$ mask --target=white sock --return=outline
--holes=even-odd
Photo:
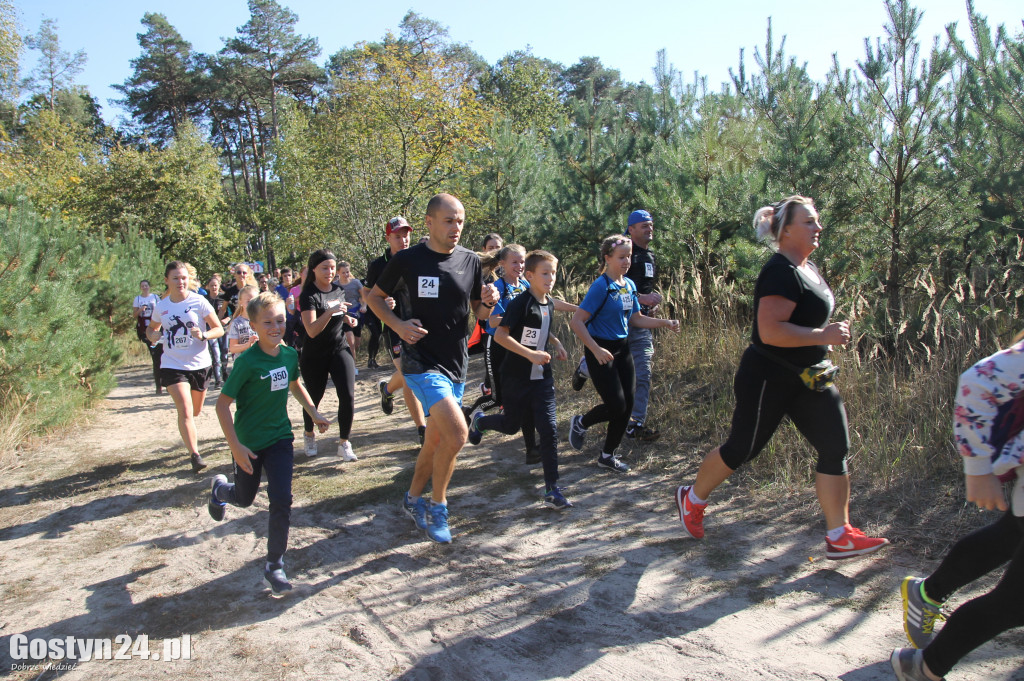
[[[698,505],[706,505],[708,500],[699,498],[695,493],[692,486],[688,492],[688,497],[691,503]]]
[[[601,459],[606,459],[614,457],[612,456],[614,455],[602,452],[600,456]]]
[[[266,564],[266,571],[272,571],[279,568],[283,569],[283,559],[280,564],[276,564],[268,562]]]
[[[845,531],[845,525],[832,529],[827,532],[827,539],[830,541],[836,541],[842,536]]]

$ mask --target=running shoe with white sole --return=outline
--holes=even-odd
[[[587,429],[583,426],[582,419],[582,415],[577,415],[572,418],[570,430],[568,437],[569,443],[576,451],[582,451],[584,444],[584,439]]]
[[[292,590],[292,586],[288,580],[283,568],[283,564],[275,564],[277,565],[266,564],[264,570],[264,583],[271,589],[273,596],[280,596],[289,591]]]
[[[564,510],[573,507],[572,502],[565,498],[562,492],[564,488],[555,486],[545,492],[544,498],[544,502],[547,507],[559,510]]]
[[[618,473],[625,473],[629,471],[630,467],[620,460],[618,456],[609,456],[607,457],[602,455],[598,458],[597,463],[598,466]]]
[[[413,502],[407,491],[403,500],[403,510],[409,517],[413,519],[418,529],[425,530],[427,526],[426,519],[427,502],[424,498],[420,497]]]
[[[832,542],[826,536],[826,558],[833,560],[840,560],[865,555],[880,549],[890,542],[884,538],[869,537],[860,530],[846,523],[843,533],[838,540]]]
[[[344,441],[339,447],[339,453],[343,461],[349,462],[353,462],[358,460],[357,456],[355,455],[350,441]]]
[[[429,538],[435,542],[440,543],[451,543],[452,537],[448,521],[449,514],[447,504],[436,504],[432,502],[427,505],[426,514],[426,533]]]
[[[228,483],[227,477],[222,474],[218,474],[212,480],[210,500],[208,502],[208,511],[210,516],[216,521],[222,521],[225,515],[225,511],[226,503],[218,499],[216,495],[216,490],[220,485]]]
[[[316,436],[303,435],[304,450],[306,457],[314,457],[318,455],[318,448]]]
[[[946,619],[941,611],[942,604],[933,602],[924,595],[923,590],[924,579],[906,576],[901,585],[901,593],[903,608],[903,619],[904,629],[909,642],[914,648],[923,649],[929,644],[934,636],[934,630],[936,622]]]
[[[932,681],[923,670],[924,664],[922,651],[911,648],[897,648],[891,653],[890,661],[898,681]]]
[[[388,380],[381,380],[378,384],[378,388],[381,395],[381,399],[380,406],[385,415],[392,415],[394,408],[394,397],[387,390]]]
[[[707,504],[696,504],[688,497],[692,486],[681,486],[676,489],[675,499],[680,521],[689,536],[696,539],[704,538],[703,518]]]
[[[470,421],[470,425],[468,433],[468,439],[471,444],[478,445],[482,442],[483,431],[479,428],[478,423],[479,419],[485,414],[482,410],[478,409],[473,412]]]

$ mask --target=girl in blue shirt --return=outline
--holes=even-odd
[[[605,444],[597,463],[601,467],[620,473],[628,472],[629,467],[614,454],[624,434],[632,408],[635,385],[635,370],[627,339],[629,326],[644,328],[670,328],[678,333],[681,327],[678,320],[649,318],[640,312],[635,283],[625,276],[631,264],[632,243],[628,236],[614,235],[603,240],[600,252],[603,263],[601,275],[591,286],[569,325],[585,346],[585,356],[591,379],[603,402],[584,414],[573,417],[569,437],[570,446],[581,451],[586,430],[596,423],[609,422]]]

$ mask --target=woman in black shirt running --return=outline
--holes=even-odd
[[[311,254],[308,261],[308,273],[300,294],[299,304],[305,336],[299,362],[301,375],[314,406],[318,406],[325,392],[328,376],[333,380],[339,400],[338,419],[340,439],[338,453],[345,462],[358,460],[348,440],[354,415],[354,384],[355,366],[345,338],[344,318],[348,307],[342,287],[334,282],[337,260],[332,252],[322,249]],[[312,418],[304,412],[304,451],[309,457],[318,454]]]
[[[818,247],[822,229],[812,200],[801,196],[794,196],[756,211],[753,222],[759,237],[769,240],[777,251],[764,266],[755,285],[752,342],[743,355],[734,382],[736,404],[728,441],[706,455],[693,485],[680,487],[675,491],[680,520],[689,536],[700,539],[704,536],[703,516],[709,494],[741,465],[759,455],[786,414],[817,451],[816,492],[827,522],[826,557],[834,560],[870,553],[889,543],[886,539],[869,537],[849,523],[850,482],[845,461],[849,446],[847,417],[841,397],[831,381],[836,369],[825,358],[831,345],[845,345],[851,338],[849,322],[829,322],[835,304],[832,292],[809,257]]]

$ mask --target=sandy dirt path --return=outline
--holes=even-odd
[[[192,475],[178,440],[170,398],[154,396],[146,367],[122,369],[118,386],[84,427],[21,454],[4,476],[0,507],[0,673],[16,679],[250,679],[377,679],[494,681],[680,679],[737,681],[830,679],[868,681],[893,679],[887,655],[903,643],[898,587],[901,576],[935,567],[901,542],[876,557],[836,564],[823,559],[822,529],[805,514],[787,514],[786,502],[767,512],[742,484],[723,487],[708,516],[708,539],[683,540],[671,496],[675,483],[694,474],[699,454],[681,447],[679,457],[652,458],[639,448],[630,455],[635,471],[621,478],[593,466],[597,436],[583,454],[562,447],[562,475],[575,508],[563,513],[543,508],[541,471],[524,466],[519,442],[489,435],[481,446],[463,450],[450,492],[454,544],[433,545],[398,508],[416,455],[415,432],[400,402],[390,418],[379,413],[375,383],[384,373],[364,371],[358,380],[358,404],[353,442],[360,461],[344,465],[336,455],[337,430],[327,433],[317,459],[297,455],[292,531],[285,566],[297,589],[277,600],[261,585],[268,505],[262,491],[252,509],[228,508],[226,520],[216,524],[205,511],[210,477],[229,472],[229,453],[223,444],[210,398],[198,422],[202,452],[211,465],[202,477]],[[191,660],[82,660],[49,670],[12,658],[14,634],[31,639],[149,637],[150,652],[164,651],[163,642],[190,636]],[[1024,680],[1021,657],[1024,636],[1010,633],[971,655],[949,679]],[[292,420],[300,434],[299,407],[292,402]]]

